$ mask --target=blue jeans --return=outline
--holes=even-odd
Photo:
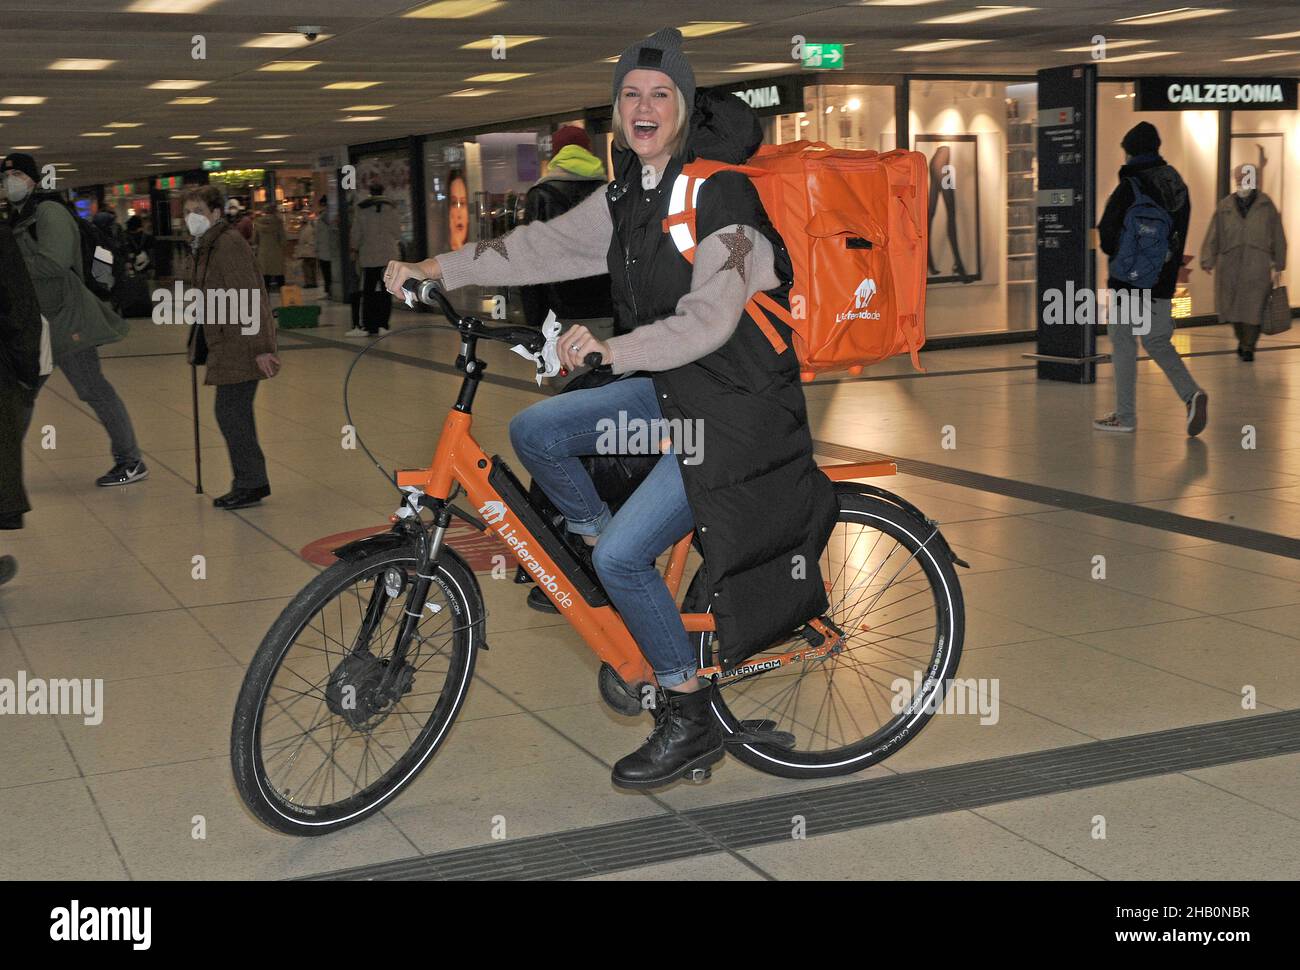
[[[573,391],[548,398],[518,413],[509,424],[512,444],[525,467],[566,519],[568,530],[578,535],[599,536],[592,560],[603,586],[655,673],[661,687],[675,687],[694,678],[699,665],[677,606],[655,564],[657,557],[691,530],[694,524],[676,455],[664,453],[650,474],[612,518],[578,456],[597,454],[601,419],[636,422],[663,418],[649,377],[631,377],[596,388]]]

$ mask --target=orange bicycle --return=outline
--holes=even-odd
[[[653,696],[654,674],[595,575],[574,555],[558,528],[529,502],[527,492],[500,456],[487,457],[471,435],[473,401],[486,364],[475,355],[479,339],[505,341],[536,361],[539,373],[555,372],[554,336],[530,328],[492,325],[457,313],[435,282],[417,287],[420,307],[439,307],[460,335],[461,392],[448,415],[430,467],[395,475],[404,497],[391,530],[335,549],[337,562],[319,574],[291,601],[263,639],[242,683],[232,726],[232,765],[240,795],[256,817],[281,832],[316,836],[348,826],[379,810],[418,775],[445,740],[466,697],[479,649],[487,649],[487,616],[476,574],[444,537],[454,515],[498,539],[603,662],[597,682],[602,699],[620,714],[640,714]],[[895,473],[890,461],[822,467],[836,484],[841,514],[819,563],[831,607],[788,638],[728,668],[717,663],[714,617],[702,608],[703,561],[682,599],[682,620],[698,646],[700,673],[718,685],[714,709],[732,756],[764,772],[796,779],[856,772],[891,755],[917,734],[937,708],[957,668],[964,634],[964,603],[953,565],[959,563],[934,523],[901,498],[853,479]],[[686,573],[693,534],[672,546],[663,575],[676,598]],[[477,515],[453,503],[463,491]]]

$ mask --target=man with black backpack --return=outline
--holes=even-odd
[[[1143,121],[1126,133],[1121,143],[1128,159],[1119,172],[1119,184],[1108,200],[1098,228],[1102,250],[1110,257],[1108,286],[1112,293],[1128,293],[1128,299],[1112,299],[1108,324],[1114,368],[1116,411],[1092,422],[1096,430],[1127,433],[1136,431],[1136,334],[1141,334],[1143,347],[1168,378],[1185,406],[1187,435],[1196,437],[1206,426],[1208,397],[1191,375],[1171,341],[1173,331],[1172,300],[1183,258],[1190,215],[1190,197],[1182,177],[1158,153],[1161,141],[1156,127]],[[1135,317],[1145,317],[1146,332],[1134,331]],[[1139,308],[1150,300],[1146,314]]]
[[[109,435],[115,465],[95,482],[100,487],[127,485],[148,476],[126,407],[101,370],[98,347],[124,338],[129,327],[106,303],[123,268],[116,265],[112,242],[101,238],[100,231],[80,218],[52,193],[37,191],[41,173],[31,155],[16,153],[4,157],[0,169],[11,206],[9,221],[35,287],[41,312],[49,319],[54,360],[82,401],[91,407]]]

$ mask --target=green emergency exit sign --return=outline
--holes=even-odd
[[[215,160],[202,160],[202,170],[207,171],[216,171],[221,170],[223,165],[222,161],[213,159]]]
[[[843,45],[826,43],[804,43],[803,48],[803,57],[801,66],[805,69],[828,70],[843,70],[844,64]]]

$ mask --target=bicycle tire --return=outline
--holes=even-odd
[[[964,638],[964,601],[947,546],[934,542],[936,529],[885,499],[859,493],[840,491],[840,523],[860,524],[892,537],[919,562],[933,594],[936,616],[936,644],[924,668],[940,687],[936,700],[941,701],[956,671]],[[816,752],[756,743],[728,743],[727,751],[741,761],[767,774],[800,779],[827,777],[855,773],[890,757],[916,736],[933,715],[936,703],[920,703],[914,711],[906,709],[865,737],[838,749]],[[715,694],[714,711],[726,737],[743,731],[739,719],[727,703],[728,688],[725,682]],[[715,663],[714,632],[698,633],[696,643],[701,668]],[[839,657],[824,662],[834,664]]]
[[[303,807],[284,797],[266,775],[261,736],[267,697],[287,654],[311,620],[360,580],[396,565],[415,570],[416,558],[412,548],[382,550],[356,561],[338,561],[315,577],[286,607],[265,636],[247,670],[236,705],[232,724],[231,757],[235,782],[243,802],[258,819],[277,831],[300,836],[319,836],[357,823],[381,809],[414,780],[443,742],[463,704],[473,674],[477,652],[483,640],[485,612],[475,576],[462,559],[449,549],[444,549],[435,565],[435,592],[440,588],[451,609],[450,656],[445,687],[422,730],[406,753],[375,783],[336,804]]]

